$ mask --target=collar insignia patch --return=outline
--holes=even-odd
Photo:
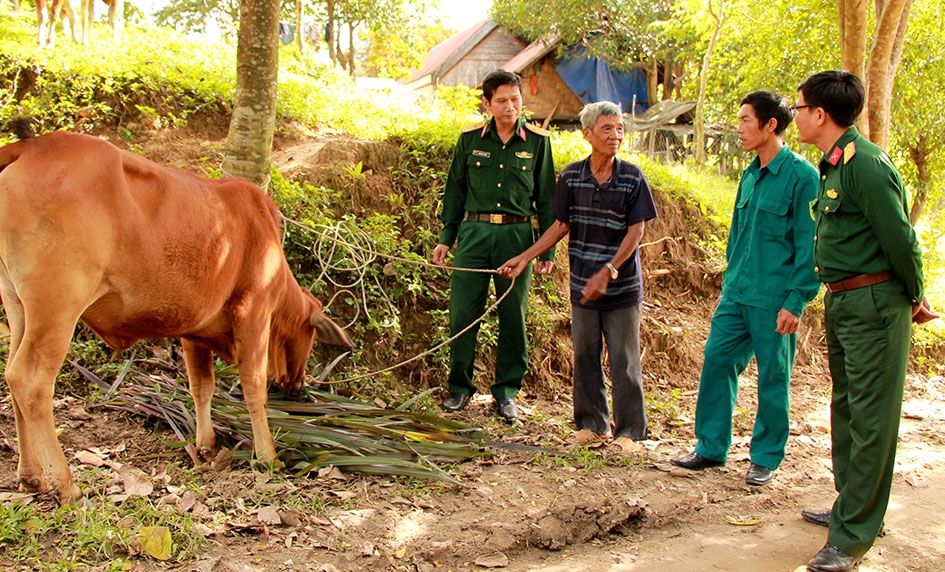
[[[827,161],[833,166],[838,166],[839,161],[843,154],[843,150],[836,146]]]

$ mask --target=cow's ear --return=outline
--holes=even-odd
[[[317,340],[323,343],[342,347],[349,349],[354,349],[354,344],[344,330],[336,324],[323,313],[319,304],[313,311],[310,318],[310,325],[315,329]]]

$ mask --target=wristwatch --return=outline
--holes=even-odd
[[[618,270],[612,263],[608,262],[606,266],[610,272],[610,276],[612,280],[614,280],[618,278],[619,274]]]

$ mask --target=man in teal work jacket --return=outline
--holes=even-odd
[[[823,572],[852,570],[871,547],[883,524],[893,478],[901,405],[911,337],[911,321],[922,322],[937,317],[924,301],[922,261],[919,246],[907,212],[906,194],[899,174],[884,151],[859,134],[854,125],[864,106],[865,89],[858,77],[846,71],[825,71],[810,76],[801,83],[794,108],[800,141],[816,145],[824,154],[820,164],[820,190],[812,210],[816,219],[814,268],[819,280],[826,284],[825,319],[829,366],[832,379],[831,422],[832,457],[835,488],[838,494],[831,509],[802,511],[804,520],[829,527],[826,545],[808,562],[808,571]]]
[[[670,462],[693,471],[724,464],[731,444],[732,417],[738,389],[738,378],[755,356],[758,372],[758,404],[750,448],[750,462],[745,483],[756,486],[768,484],[783,460],[789,432],[789,389],[796,348],[796,332],[804,309],[820,289],[813,271],[813,223],[809,207],[817,192],[817,172],[811,164],[785,146],[782,137],[793,116],[787,100],[770,91],[754,91],[742,98],[737,131],[742,148],[757,154],[740,179],[726,253],[728,265],[724,273],[721,297],[712,319],[699,386],[695,423],[696,451]]]
[[[444,225],[432,258],[435,264],[443,265],[447,254],[455,242],[457,246],[453,263],[456,268],[493,270],[534,243],[533,217],[537,216],[539,232],[544,232],[554,221],[552,207],[555,185],[555,174],[548,131],[527,124],[522,116],[521,79],[506,70],[497,70],[487,75],[482,84],[482,104],[492,117],[489,121],[464,128],[455,149],[448,175],[440,217]],[[494,380],[490,387],[500,416],[511,422],[519,416],[515,398],[521,387],[528,361],[525,316],[531,273],[530,269],[513,281],[495,274],[457,270],[452,275],[450,302],[450,334],[456,335],[478,319],[485,310],[490,280],[494,278],[496,295],[501,298],[512,287],[497,309],[499,327]],[[473,376],[478,324],[451,343],[449,393],[442,405],[446,411],[460,411],[475,391]],[[545,275],[552,270],[554,251],[550,250],[541,256],[536,271]]]

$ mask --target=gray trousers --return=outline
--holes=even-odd
[[[612,387],[615,437],[627,436],[635,440],[644,440],[647,436],[646,419],[641,367],[639,334],[641,318],[641,304],[628,307],[602,311],[573,307],[571,328],[574,351],[573,397],[575,423],[578,429],[588,429],[600,435],[610,433],[610,419],[602,361],[605,341],[608,352]]]

